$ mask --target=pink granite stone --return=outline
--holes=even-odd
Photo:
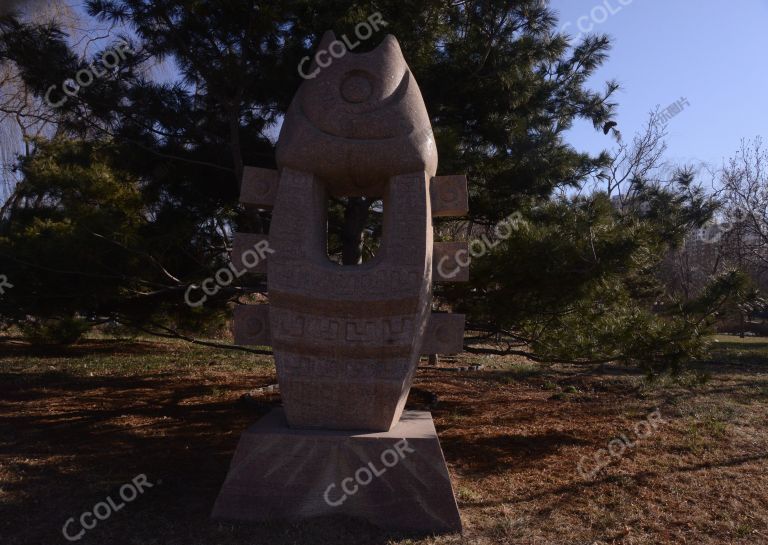
[[[301,85],[286,115],[277,146],[278,171],[249,168],[245,170],[240,200],[248,206],[273,209],[266,266],[270,308],[251,312],[238,308],[234,327],[237,343],[272,345],[288,423],[296,428],[389,430],[400,418],[424,344],[456,352],[463,336],[463,316],[444,327],[429,330],[429,336],[439,332],[442,339],[427,338],[433,279],[452,282],[468,280],[468,267],[457,263],[456,256],[466,243],[433,243],[432,217],[467,213],[466,176],[435,176],[437,156],[428,115],[418,87],[395,38],[389,35],[377,49],[368,53],[343,55]],[[384,199],[383,237],[376,257],[361,266],[342,267],[327,259],[327,200],[333,195]],[[240,268],[246,266],[246,253],[263,240],[262,235],[237,234],[233,246],[233,263]],[[335,36],[328,32],[319,48],[329,47]],[[249,272],[264,272],[263,260]],[[435,267],[438,259],[447,267]],[[270,327],[260,327],[266,318]]]
[[[428,114],[416,81],[404,59],[398,41],[390,34],[378,48],[368,53],[345,54],[320,70],[315,78],[303,81],[285,117],[277,147],[278,166],[301,172],[312,172],[333,195],[381,197],[387,193],[386,186],[392,177],[415,172],[425,172],[430,179],[436,173],[437,155]],[[327,49],[336,39],[332,32],[326,32],[318,50]],[[365,94],[350,96],[349,89],[365,89]]]
[[[342,55],[301,85],[286,115],[277,146],[277,170],[245,168],[240,201],[249,208],[273,209],[269,236],[239,233],[233,242],[232,263],[239,270],[253,260],[252,249],[269,244],[269,253],[248,272],[262,273],[266,264],[269,305],[238,305],[235,310],[234,333],[238,345],[272,345],[284,410],[277,411],[244,432],[213,512],[218,519],[256,521],[280,519],[297,520],[336,514],[360,517],[386,528],[430,532],[459,531],[461,524],[442,453],[430,414],[403,411],[421,354],[452,353],[462,350],[464,315],[431,313],[433,281],[467,281],[469,268],[459,258],[467,243],[433,243],[432,218],[466,214],[468,202],[466,176],[436,176],[437,155],[429,118],[419,89],[395,38],[389,35],[374,52]],[[329,197],[360,196],[384,200],[383,236],[376,257],[359,266],[339,266],[327,257],[327,208]],[[320,49],[335,43],[333,33],[326,33]]]

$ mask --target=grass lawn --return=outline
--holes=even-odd
[[[441,368],[420,368],[408,406],[425,409],[426,391],[439,396],[432,411],[452,478],[465,528],[464,535],[414,539],[385,533],[360,522],[328,518],[303,524],[228,525],[209,521],[209,514],[241,432],[279,402],[279,394],[263,393],[247,404],[239,400],[249,390],[276,382],[270,358],[158,340],[117,341],[96,339],[59,351],[35,352],[14,339],[0,340],[0,543],[4,545],[67,544],[61,532],[65,522],[117,493],[119,487],[143,473],[154,486],[86,534],[76,543],[101,545],[402,544],[680,544],[768,543],[768,339],[716,336],[712,361],[701,363],[679,378],[650,383],[632,370],[607,366],[602,372],[571,366],[538,366],[514,357],[464,356],[440,361],[444,367],[482,363],[483,370],[462,372]]]

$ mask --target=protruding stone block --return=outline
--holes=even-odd
[[[463,338],[465,326],[465,315],[454,313],[432,313],[427,324],[427,330],[421,351],[421,355],[440,354],[447,355],[459,353],[463,351]]]
[[[259,208],[273,208],[279,183],[279,171],[272,169],[267,169],[252,167],[245,167],[241,187],[240,202],[250,207]]]
[[[321,430],[300,430],[289,428],[283,409],[276,409],[243,433],[232,461],[228,475],[216,501],[212,515],[214,519],[230,521],[301,521],[317,517],[338,515],[359,518],[390,530],[419,533],[444,533],[461,531],[462,527],[447,468],[430,413],[419,411],[405,411],[397,424],[388,432],[352,432]]]
[[[264,304],[260,305],[239,305],[235,307],[234,314],[234,344],[244,346],[271,346],[271,341],[269,315],[269,305]]]
[[[448,176],[436,176],[432,178],[430,190],[431,200],[432,217],[459,217],[467,215],[469,210],[468,199],[468,190],[467,179],[465,175],[452,175]]]
[[[465,282],[469,280],[469,262],[468,243],[464,242],[441,242],[433,244],[433,281],[450,282]]]
[[[233,240],[233,246],[231,254],[231,261],[236,271],[242,271],[251,274],[267,274],[267,257],[270,253],[268,236],[263,234],[235,233]]]

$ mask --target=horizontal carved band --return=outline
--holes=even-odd
[[[432,313],[427,324],[427,329],[421,351],[421,355],[442,354],[455,354],[463,351],[463,342],[465,323],[465,315],[452,313]]]
[[[430,193],[432,213],[432,217],[459,217],[467,215],[469,209],[468,200],[468,192],[467,179],[465,175],[454,175],[450,176],[436,176],[432,178],[430,186]]]
[[[408,357],[411,347],[402,345],[364,346],[357,344],[325,345],[314,343],[288,342],[282,341],[276,343],[275,348],[294,354],[318,357],[367,359]],[[432,313],[429,319],[421,351],[421,355],[438,354],[454,354],[462,351],[465,320],[464,314],[446,313]],[[270,328],[269,305],[237,305],[234,314],[234,330],[235,344],[243,346],[272,346]]]
[[[465,282],[469,280],[469,260],[468,243],[464,242],[439,242],[433,244],[433,281],[448,282]]]
[[[270,302],[273,306],[300,313],[333,318],[376,318],[405,315],[417,313],[419,308],[419,296],[400,299],[369,301],[343,301],[310,297],[272,290],[269,293]]]
[[[411,346],[393,346],[389,345],[375,346],[356,344],[346,344],[326,345],[307,343],[275,341],[274,349],[297,355],[336,359],[379,359],[406,358],[410,356]]]

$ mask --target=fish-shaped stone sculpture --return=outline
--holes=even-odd
[[[467,214],[467,185],[465,176],[436,176],[438,158],[430,120],[419,88],[395,38],[390,35],[374,50],[366,53],[347,53],[319,70],[314,66],[315,78],[303,81],[285,117],[277,146],[277,171],[246,167],[242,184],[241,201],[248,206],[273,209],[269,235],[236,234],[232,261],[249,266],[244,254],[255,245],[268,245],[266,269],[269,305],[238,305],[235,314],[235,343],[245,345],[272,345],[281,395],[289,426],[297,428],[387,431],[399,421],[421,355],[461,352],[464,326],[464,315],[432,312],[432,281],[465,281],[469,271],[456,263],[455,255],[466,243],[433,243],[432,217]],[[376,256],[361,265],[343,266],[331,261],[327,254],[327,213],[329,197],[361,196],[383,200],[383,236]],[[319,49],[338,43],[331,32],[325,34]],[[265,272],[263,265],[253,272]]]

